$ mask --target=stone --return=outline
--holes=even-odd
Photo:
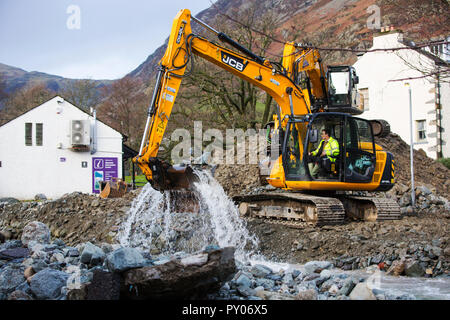
[[[295,300],[317,300],[318,298],[316,290],[312,289],[308,289],[301,291],[295,296]]]
[[[328,291],[331,295],[335,295],[339,292],[339,288],[336,284],[332,284]]]
[[[0,203],[12,204],[19,203],[21,202],[18,199],[10,197],[2,197],[4,198],[0,198]]]
[[[189,265],[201,266],[205,264],[207,262],[208,258],[208,253],[200,253],[202,254],[193,255],[183,258],[179,261],[185,266],[191,266]]]
[[[134,268],[139,268],[145,265],[146,261],[142,255],[138,250],[134,248],[124,247],[125,248],[120,248],[110,253],[106,256],[106,265],[109,270],[113,272],[122,272]],[[190,262],[194,264],[199,263],[192,260]],[[185,260],[185,263],[189,263],[189,261]],[[207,260],[207,254],[206,257]]]
[[[250,278],[245,275],[246,274],[241,274],[236,280],[236,285],[238,286],[245,287],[249,287],[251,286],[251,282]]]
[[[87,285],[89,284],[80,284],[82,285],[78,288],[69,289],[67,293],[67,300],[86,300],[87,298]]]
[[[256,296],[257,296],[264,300],[295,300],[295,297],[291,296],[291,295],[274,292],[262,290],[256,292]]]
[[[262,278],[274,272],[268,267],[260,264],[257,264],[253,266],[252,267],[250,270],[251,274],[256,277]]]
[[[31,290],[35,296],[39,299],[50,300],[55,300],[59,298],[61,294],[61,288],[66,285],[67,280],[69,275],[61,271],[56,270],[48,268],[37,273],[33,276],[31,280],[30,285]]]
[[[17,290],[13,292],[8,296],[7,300],[17,301],[26,300],[33,300],[31,296],[24,292],[19,290]]]
[[[12,232],[8,230],[2,230],[4,231],[0,231],[0,243],[4,243],[4,242],[9,240],[12,239]]]
[[[389,275],[399,276],[402,275],[405,269],[405,261],[395,260],[387,271],[386,274]]]
[[[48,227],[44,224],[38,221],[34,221],[29,223],[24,227],[21,239],[23,245],[28,246],[29,242],[34,241],[41,244],[48,244],[50,240],[50,231]]]
[[[13,249],[8,249],[0,251],[0,259],[8,261],[21,258],[25,258],[29,256],[30,254],[30,250],[26,248],[11,248]]]
[[[30,266],[26,268],[24,272],[24,276],[28,281],[28,278],[31,278],[35,273],[35,272],[32,266]]]
[[[418,261],[413,260],[411,261],[407,261],[405,267],[405,275],[411,277],[420,277],[424,276],[425,272],[423,268]]]
[[[45,194],[39,193],[41,194],[36,194],[34,198],[37,201],[42,201],[47,200],[47,196],[46,198]]]
[[[337,294],[340,295],[348,296],[352,291],[353,290],[357,283],[357,281],[351,278],[349,278],[344,281],[343,285]]]
[[[236,271],[236,267],[234,257],[234,247],[226,247],[214,251],[208,252],[208,258],[207,263],[201,266],[193,265],[184,266],[178,259],[173,259],[163,264],[132,269],[128,270],[123,273],[123,285],[121,291],[121,299],[172,299],[180,298],[201,299],[206,297],[210,293],[216,293],[222,286],[224,282],[229,281]]]
[[[273,280],[269,279],[261,278],[257,278],[259,279],[256,279],[255,283],[257,287],[263,287],[263,289],[270,289],[274,287],[275,286],[275,282]]]
[[[4,294],[6,295],[13,292],[18,285],[22,284],[26,280],[23,274],[24,271],[22,267],[14,265],[9,265],[4,268],[0,270],[0,294]]]
[[[324,269],[327,269],[331,267],[332,265],[332,263],[328,261],[310,261],[304,265],[305,271],[308,273],[313,273],[317,271],[315,270],[320,270],[319,273]]]
[[[104,252],[98,247],[89,242],[88,241],[85,245],[81,254],[80,261],[85,264],[92,265],[98,265],[102,264],[106,256]]]
[[[256,295],[256,291],[253,289],[249,287],[245,286],[238,286],[237,289],[238,292],[243,296],[247,297],[251,296],[255,296]]]
[[[116,273],[106,272],[102,270],[94,270],[93,275],[92,282],[87,285],[87,300],[119,300],[120,296],[121,279],[120,275]]]
[[[375,296],[370,288],[368,288],[367,283],[363,282],[364,283],[358,283],[354,288],[350,294],[349,296],[351,300],[376,300]]]

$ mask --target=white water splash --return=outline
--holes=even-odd
[[[258,239],[249,233],[244,220],[240,218],[238,209],[231,199],[227,196],[220,184],[214,179],[209,171],[196,171],[199,181],[194,184],[194,192],[200,207],[199,212],[174,212],[174,200],[182,201],[176,192],[167,192],[162,193],[153,189],[150,184],[146,185],[134,201],[128,213],[128,217],[121,227],[118,235],[118,239],[121,245],[134,247],[155,252],[170,254],[179,251],[191,253],[202,249],[208,245],[217,245],[221,247],[231,246],[235,247],[235,259],[243,262],[248,261],[251,257],[256,256],[256,251],[258,247]]]

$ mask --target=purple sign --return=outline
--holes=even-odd
[[[92,177],[92,193],[100,193],[100,181],[110,181],[114,177],[118,177],[118,158],[92,158],[92,168],[93,172]]]

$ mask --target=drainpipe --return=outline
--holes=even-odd
[[[92,108],[91,106],[91,112],[93,115],[92,135],[92,143],[91,154],[95,154],[97,151],[97,145],[96,128],[96,108]]]
[[[409,83],[405,83],[405,84],[408,88],[409,94],[409,104],[410,136],[410,158],[411,180],[411,203],[413,211],[413,214],[415,214],[415,206],[416,202],[415,195],[414,175],[414,171],[413,150],[414,146],[413,127],[412,106],[412,96],[411,87]]]

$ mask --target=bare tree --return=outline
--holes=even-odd
[[[247,82],[202,59],[195,57],[195,67],[192,74],[184,80],[179,102],[174,110],[174,115],[181,115],[200,120],[202,114],[208,119],[208,123],[217,127],[225,128],[236,127],[245,128],[249,126],[253,127],[257,124],[267,120],[272,106],[272,101],[270,97],[266,97],[258,88]],[[277,19],[270,11],[262,16],[257,14],[257,2],[249,7],[249,8],[231,14],[243,24],[235,24],[222,16],[217,16],[214,26],[250,50],[261,56],[266,56],[277,26]],[[245,26],[252,26],[257,29],[263,30],[264,34],[255,32],[250,28]]]
[[[146,103],[148,99],[143,89],[143,85],[141,80],[129,77],[125,77],[116,81],[112,85],[105,87],[102,91],[102,95],[104,100],[98,108],[98,116],[112,127],[129,137],[128,138],[128,144],[133,148],[138,148],[145,120]]]
[[[0,111],[1,113],[0,118],[3,124],[4,123],[14,118],[47,101],[53,97],[55,93],[48,89],[43,83],[39,83],[31,86],[27,86],[17,91],[6,99],[6,104],[5,108]]]
[[[65,87],[61,89],[59,93],[68,100],[84,110],[89,111],[91,107],[94,108],[98,105],[101,100],[101,95],[98,89],[95,81],[88,79],[82,79],[80,80],[74,80],[68,83]]]

